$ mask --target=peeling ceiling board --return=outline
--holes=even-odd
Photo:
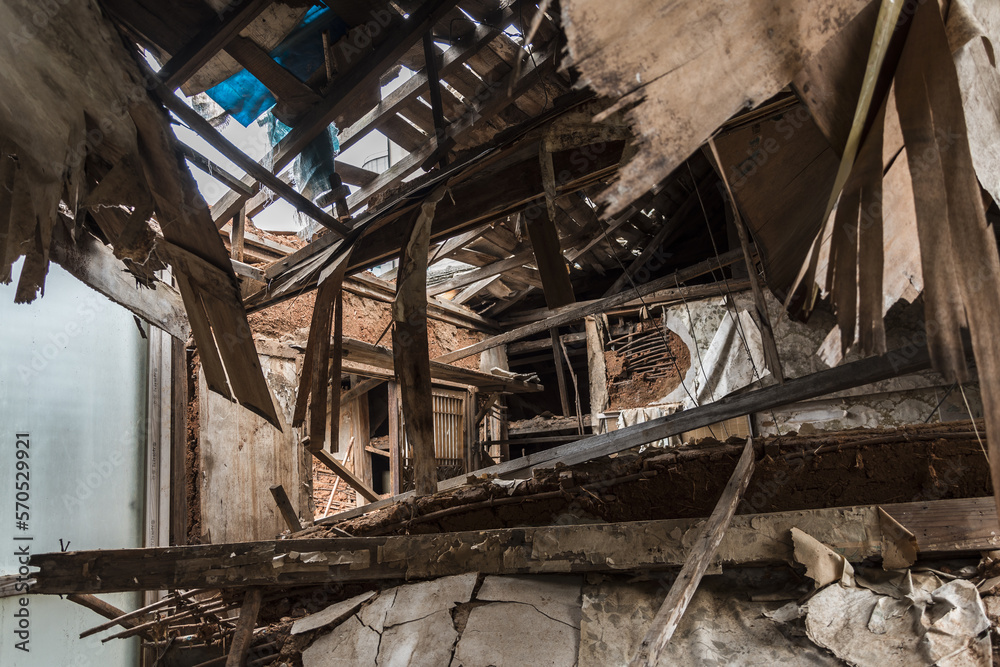
[[[140,69],[112,26],[92,3],[63,4],[41,27],[36,24],[36,6],[6,1],[0,3],[0,23],[9,29],[8,38],[0,41],[0,147],[5,156],[0,165],[0,232],[0,279],[10,280],[9,267],[19,255],[27,255],[15,300],[29,303],[43,289],[54,225],[86,226],[88,217],[76,209],[85,203],[91,185],[115,173],[114,193],[95,191],[100,197],[115,194],[115,203],[155,212],[164,237],[158,240],[154,255],[168,258],[173,265],[192,330],[205,364],[210,386],[228,398],[233,397],[276,425],[273,401],[262,374],[229,258],[171,132],[166,114],[149,99]],[[145,214],[127,222],[114,242],[116,257],[138,250],[129,243],[129,226],[145,227]],[[134,272],[142,276],[144,268],[137,264]],[[113,169],[129,160],[132,167]]]
[[[569,63],[581,72],[580,85],[588,85],[599,94],[620,100],[618,106],[636,104],[626,115],[639,139],[639,153],[621,170],[619,180],[599,197],[614,215],[669,174],[733,114],[774,96],[792,80],[801,67],[868,4],[868,0],[766,1],[684,0],[667,4],[638,0],[610,3],[600,0],[567,0],[561,3],[563,24],[568,39]],[[638,23],[635,16],[647,17]]]
[[[821,226],[825,200],[819,193],[828,192],[832,188],[839,160],[835,152],[815,124],[805,106],[797,105],[780,115],[722,134],[715,139],[724,171],[764,264],[767,285],[782,302],[791,287]]]

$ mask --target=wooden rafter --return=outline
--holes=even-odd
[[[181,85],[212,59],[233,37],[237,35],[271,4],[272,0],[246,0],[228,7],[232,13],[203,27],[195,37],[162,66],[156,76],[171,90]]]

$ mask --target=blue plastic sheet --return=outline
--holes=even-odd
[[[325,63],[323,50],[322,33],[329,29],[332,44],[347,32],[349,26],[327,7],[312,7],[283,41],[270,52],[272,58],[300,79],[304,81]],[[272,94],[259,80],[246,70],[241,71],[207,91],[208,95],[234,118],[245,127],[249,125],[274,106],[276,100]]]

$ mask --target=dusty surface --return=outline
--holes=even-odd
[[[352,534],[424,533],[587,521],[627,521],[709,516],[738,458],[743,443],[699,442],[697,456],[677,460],[677,450],[652,449],[543,473],[520,484],[510,497],[507,489],[487,481],[417,500],[416,509],[405,503],[337,524]],[[819,436],[788,436],[760,440],[761,453],[753,479],[737,512],[744,514],[855,505],[987,496],[991,494],[988,469],[968,421],[892,430],[857,430]],[[858,444],[877,439],[881,444]]]

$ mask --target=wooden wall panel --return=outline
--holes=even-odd
[[[213,392],[207,391],[203,375],[199,372],[201,493],[202,531],[206,542],[216,543],[271,539],[287,528],[268,489],[277,483],[283,486],[300,516],[309,519],[313,516],[310,506],[311,469],[307,454],[290,425],[296,382],[295,359],[260,355],[261,365],[276,402],[276,408],[283,430],[279,431],[260,417]]]

